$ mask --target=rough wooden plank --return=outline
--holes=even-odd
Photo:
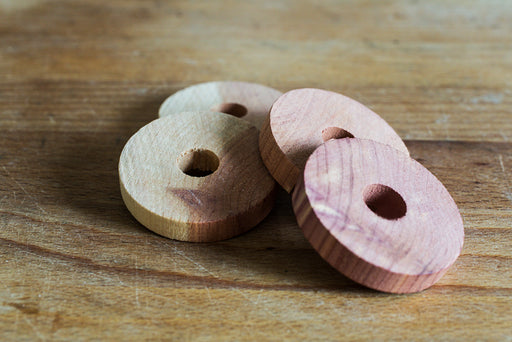
[[[11,323],[2,328],[5,339],[24,336],[28,339],[46,338],[51,340],[72,338],[133,339],[147,338],[210,339],[220,336],[226,339],[246,340],[263,339],[333,339],[342,336],[348,339],[380,338],[426,340],[441,336],[457,339],[500,339],[510,333],[510,290],[501,290],[490,287],[436,286],[425,292],[413,295],[388,295],[352,287],[337,289],[255,289],[238,287],[237,282],[222,288],[217,288],[208,281],[199,282],[194,288],[185,287],[187,280],[169,278],[159,285],[145,272],[139,268],[120,273],[77,266],[74,262],[41,258],[38,254],[3,245],[1,250],[7,254],[9,262],[4,264],[7,272],[2,274],[2,322]],[[5,274],[17,274],[21,264],[25,273],[23,279],[5,279]]]
[[[158,109],[166,97],[188,84],[168,79],[161,82],[153,82],[132,80],[122,81],[83,81],[32,79],[25,81],[9,82],[0,80],[0,104],[2,111],[0,122],[4,128],[25,128],[31,130],[49,129],[63,132],[76,131],[89,132],[99,128],[115,130],[130,127],[135,130],[157,117]],[[333,86],[326,83],[315,85],[345,94],[368,106],[388,121],[402,138],[412,140],[488,141],[503,142],[512,141],[512,88],[496,88],[455,86],[451,87],[422,87],[418,86],[406,87],[400,85],[380,86],[372,84],[356,86],[351,83],[341,83]],[[270,84],[281,91],[293,88],[293,84],[284,79]],[[313,83],[305,82],[296,87],[313,87]]]
[[[4,340],[166,339],[187,340],[289,340],[390,339],[503,340],[512,337],[512,175],[512,55],[512,7],[500,0],[418,2],[411,0],[383,1],[245,1],[203,2],[187,1],[11,0],[0,1],[0,265],[0,334]],[[288,195],[282,192],[270,217],[249,233],[220,243],[197,245],[163,239],[140,226],[125,209],[118,188],[117,165],[122,146],[137,129],[157,117],[158,107],[167,96],[190,84],[214,80],[239,80],[261,83],[283,91],[301,87],[319,87],[343,93],[363,103],[386,119],[406,142],[412,156],[418,159],[446,185],[461,210],[467,235],[461,257],[435,287],[415,295],[399,296],[377,293],[358,286],[333,270],[311,249],[294,220]]]
[[[206,249],[201,245],[182,244],[161,238],[147,231],[133,219],[123,205],[118,189],[117,170],[117,159],[123,144],[116,136],[109,133],[99,133],[91,140],[84,135],[49,135],[43,149],[40,142],[44,133],[25,133],[25,140],[12,143],[23,132],[9,132],[5,136],[14,153],[3,158],[0,176],[4,186],[0,194],[2,198],[2,238],[13,243],[24,244],[62,254],[70,258],[83,258],[107,267],[110,263],[123,261],[132,265],[135,257],[149,259],[147,267],[163,271],[178,272],[182,267],[186,270],[183,274],[207,275],[203,269],[194,270],[195,266],[186,258],[190,258],[228,279],[252,279],[256,273],[261,275],[256,284],[286,284],[288,280],[279,278],[284,271],[292,272],[296,278],[294,285],[299,286],[301,274],[308,273],[316,274],[321,269],[320,276],[313,275],[314,283],[308,282],[307,286],[332,286],[333,272],[316,256],[296,225],[288,196],[281,194],[277,207],[259,227],[237,239],[211,245]],[[444,183],[460,207],[464,219],[467,236],[462,258],[456,264],[457,270],[449,280],[468,286],[494,286],[507,288],[511,281],[510,273],[494,277],[489,265],[510,269],[511,233],[510,226],[512,211],[505,191],[510,180],[500,167],[499,156],[503,156],[503,167],[508,168],[512,161],[510,144],[494,143],[419,142],[406,142],[412,153]],[[242,264],[254,262],[256,270],[245,270]],[[31,159],[21,158],[14,151],[22,151]],[[182,252],[181,265],[172,257]],[[55,152],[59,146],[67,146],[68,151]],[[482,209],[482,203],[492,204],[489,209]],[[480,169],[475,180],[474,166]],[[154,260],[155,253],[166,255]],[[475,181],[480,182],[477,189],[473,186]]]
[[[66,337],[73,333],[83,336],[121,337],[120,328],[142,324],[154,316],[160,333],[172,333],[165,326],[181,326],[173,336],[199,337],[195,324],[169,318],[176,316],[195,317],[205,324],[210,334],[227,334],[230,329],[244,329],[255,335],[271,328],[275,337],[325,337],[332,333],[355,334],[352,325],[368,320],[368,310],[348,311],[346,307],[382,307],[383,311],[371,311],[375,325],[368,338],[378,333],[392,333],[388,315],[392,312],[397,320],[427,320],[438,328],[430,331],[415,323],[409,327],[423,333],[419,337],[427,339],[434,332],[461,339],[468,335],[485,337],[477,325],[462,330],[450,319],[443,321],[436,317],[458,317],[464,322],[477,319],[493,327],[492,336],[503,336],[511,330],[508,326],[512,276],[512,241],[510,200],[501,191],[509,180],[498,159],[502,154],[504,169],[510,166],[510,144],[413,141],[406,142],[413,156],[418,158],[444,182],[460,206],[466,226],[466,243],[461,257],[437,285],[404,303],[388,304],[398,298],[379,299],[382,295],[359,287],[334,271],[313,251],[300,232],[292,213],[288,195],[282,193],[278,205],[269,218],[254,230],[238,238],[215,244],[200,245],[181,243],[161,238],[141,227],[124,208],[117,187],[116,156],[124,143],[109,132],[96,134],[95,139],[87,139],[85,134],[68,135],[18,131],[5,134],[1,149],[11,151],[2,161],[0,173],[2,185],[1,244],[5,268],[2,293],[10,297],[2,300],[3,318],[14,334],[29,331],[36,337],[35,329],[44,337]],[[131,316],[121,307],[114,309],[113,303],[123,303],[132,308],[137,301],[146,305],[139,309],[140,316]],[[225,317],[222,321],[226,330],[218,328],[218,316],[234,311],[251,322]],[[480,183],[475,191],[471,191],[475,175]],[[338,312],[328,320],[324,310]],[[41,149],[41,136],[47,136],[45,147]],[[162,301],[170,312],[163,315]],[[48,331],[50,321],[56,332]],[[290,324],[295,328],[284,334]],[[20,135],[26,138],[14,143]],[[58,153],[59,146],[68,146]],[[489,208],[482,212],[485,202]],[[350,323],[348,328],[339,322]]]
[[[512,61],[509,57],[512,8],[503,2],[480,0],[468,4],[461,2],[447,4],[441,0],[425,3],[410,0],[360,3],[356,1],[314,3],[288,0],[276,3],[242,2],[228,1],[220,5],[213,3],[190,3],[186,0],[169,2],[111,1],[107,4],[97,0],[83,0],[74,2],[25,0],[26,6],[2,6],[4,19],[0,26],[3,42],[1,66],[8,79],[17,78],[132,79],[159,80],[171,78],[176,82],[196,83],[209,79],[248,79],[262,84],[285,78],[294,87],[307,83],[320,83],[329,88],[341,84],[401,84],[405,86],[461,85],[474,86],[510,87],[510,82],[502,74],[509,74]]]

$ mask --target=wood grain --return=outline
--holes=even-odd
[[[341,94],[320,89],[303,88],[290,91],[279,97],[272,107],[268,116],[261,129],[259,143],[262,158],[268,170],[276,180],[287,192],[291,192],[298,181],[308,158],[318,146],[328,140],[349,137],[355,137],[365,139],[371,139],[391,146],[407,154],[409,153],[401,138],[397,135],[393,128],[378,115],[360,103]]]
[[[52,341],[87,340],[365,340],[507,340],[512,334],[512,176],[512,58],[512,9],[505,1],[335,1],[240,1],[210,2],[180,1],[18,0],[0,2],[0,332],[2,340]],[[191,84],[230,78],[265,84],[284,91],[304,87],[318,87],[342,93],[378,112],[404,139],[412,157],[419,161],[442,181],[460,208],[465,228],[465,244],[461,255],[440,281],[426,291],[410,295],[391,295],[369,290],[349,281],[319,257],[297,226],[288,194],[280,191],[275,208],[259,226],[235,238],[216,243],[190,244],[163,238],[142,227],[125,208],[119,189],[117,166],[123,146],[138,129],[157,118],[158,108],[169,95]]]
[[[410,293],[424,290],[439,280],[458,257],[463,246],[464,228],[457,206],[446,189],[439,180],[420,164],[404,153],[386,145],[369,140],[354,138],[347,138],[328,141],[316,149],[308,160],[292,196],[293,208],[305,236],[318,253],[335,268],[352,280],[374,289],[394,293]]]
[[[217,81],[198,84],[188,87],[177,92],[170,96],[164,101],[159,110],[159,116],[162,117],[188,111],[213,111],[226,113],[243,119],[254,125],[259,129],[262,125],[272,105],[275,101],[282,93],[272,88],[258,84],[245,82],[223,81]]]
[[[222,113],[197,111],[180,113],[155,120],[143,127],[131,137],[123,149],[119,163],[119,177],[122,197],[127,207],[137,220],[151,230],[166,237],[183,241],[204,242],[223,240],[240,234],[252,228],[263,220],[273,207],[276,185],[263,164],[258,149],[258,131],[255,126],[230,115]]]

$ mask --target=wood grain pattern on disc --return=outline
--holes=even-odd
[[[137,220],[154,232],[173,239],[198,242],[215,241],[229,238],[246,231],[261,221],[270,211],[273,205],[276,185],[262,162],[258,149],[258,130],[251,124],[223,113],[207,112],[190,112],[158,119],[146,125],[130,138],[122,152],[119,164],[119,174],[122,195],[126,205]]]
[[[191,86],[177,92],[166,99],[161,106],[159,112],[159,116],[162,117],[186,111],[213,111],[226,113],[243,119],[250,122],[259,129],[267,116],[272,105],[282,93],[272,88],[254,83],[225,81],[203,83]]]
[[[274,104],[261,129],[259,144],[263,160],[272,175],[286,191],[291,192],[309,156],[319,145],[328,140],[346,137],[353,137],[374,140],[391,146],[405,153],[409,153],[404,143],[394,130],[378,115],[360,103],[340,94],[324,90],[307,88],[289,91],[281,96]]]
[[[456,260],[462,250],[464,235],[463,224],[458,208],[448,192],[438,179],[420,164],[396,149],[370,140],[354,139],[340,139],[329,141],[317,148],[308,160],[303,174],[300,178],[292,197],[294,211],[305,236],[324,259],[346,276],[357,282],[374,289],[388,292],[403,293],[420,291],[434,284]]]

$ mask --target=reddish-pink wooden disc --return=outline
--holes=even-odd
[[[407,154],[408,150],[399,136],[381,117],[360,103],[341,94],[319,89],[297,89],[288,92],[279,97],[273,105],[267,118],[261,129],[259,142],[262,158],[268,170],[277,181],[286,191],[291,192],[309,156],[319,145],[328,140],[346,137],[353,137],[374,140],[391,146]]]
[[[309,159],[293,193],[293,206],[298,222],[307,238],[320,255],[343,274],[355,281],[371,288],[388,292],[403,293],[420,291],[434,284],[456,260],[462,249],[464,236],[463,223],[457,207],[447,190],[437,178],[421,165],[406,154],[386,145],[369,140],[347,138],[329,141],[317,148]]]

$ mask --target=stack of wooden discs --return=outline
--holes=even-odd
[[[455,202],[439,180],[411,157],[404,143],[391,127],[378,115],[358,102],[340,94],[318,89],[296,89],[283,94],[273,89],[255,84],[239,82],[212,82],[189,87],[169,97],[160,108],[160,118],[140,129],[127,143],[120,157],[119,171],[122,196],[130,212],[146,227],[166,237],[186,241],[217,241],[238,235],[257,225],[269,212],[273,205],[277,181],[292,197],[293,208],[299,225],[315,250],[331,265],[352,280],[371,288],[387,292],[404,293],[421,291],[435,283],[455,261],[461,252],[464,236],[462,220]]]

